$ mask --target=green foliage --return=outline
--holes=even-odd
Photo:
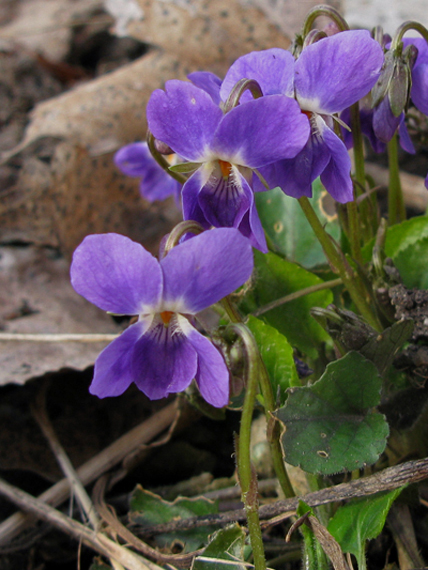
[[[296,264],[285,260],[273,253],[263,254],[255,250],[255,273],[256,277],[254,285],[244,298],[240,307],[243,312],[250,313],[261,307],[286,295],[323,282],[319,277]],[[325,307],[333,301],[333,296],[330,290],[322,290],[300,298],[275,308],[263,314],[262,320],[275,328],[286,337],[289,343],[308,355],[316,357],[318,344],[329,339],[328,335],[311,316],[309,311],[313,306]]]
[[[277,416],[286,428],[282,439],[286,461],[311,473],[331,474],[347,470],[351,471],[376,462],[385,447],[389,429],[384,416],[373,409],[380,401],[381,380],[374,364],[355,352],[351,352],[342,358],[328,365],[322,377],[311,386],[290,389],[288,399],[284,407],[277,412]]]
[[[112,570],[112,567],[109,565],[104,563],[100,558],[99,558],[94,559],[94,560],[89,568],[89,570]]]
[[[308,222],[297,200],[284,194],[279,187],[269,191],[256,194],[256,200],[257,208],[263,227],[277,249],[279,253],[283,254],[288,260],[296,262],[309,269],[326,264],[326,258],[319,242]],[[313,197],[309,200],[326,230],[336,241],[340,241],[341,230],[336,215],[330,216],[326,214],[325,209],[332,200],[318,178],[313,184]]]
[[[428,216],[425,215],[412,218],[401,223],[392,226],[387,229],[385,244],[385,252],[386,256],[391,257],[399,272],[405,286],[409,288],[415,287],[422,289],[428,288]],[[369,261],[372,253],[374,242],[372,241],[363,250],[364,260]]]
[[[410,288],[428,289],[428,236],[420,239],[404,248],[400,248],[393,258],[394,263],[400,274],[405,285]]]
[[[246,570],[245,566],[237,564],[240,561],[244,561],[245,534],[242,528],[237,524],[235,524],[218,531],[214,534],[208,545],[205,549],[202,557],[197,557],[194,562],[191,570],[226,570],[229,568],[232,570]],[[229,566],[226,562],[217,562],[217,560],[226,561],[231,561]]]
[[[191,499],[179,497],[173,502],[169,502],[154,493],[144,490],[141,486],[137,486],[133,493],[130,503],[130,520],[134,523],[144,527],[170,522],[197,516],[201,516],[218,513],[218,507],[217,503],[204,498]],[[178,541],[184,545],[184,552],[191,552],[206,544],[208,537],[213,531],[212,526],[182,531],[177,531],[170,534],[164,533],[156,536],[157,545],[161,547],[169,546],[174,542]]]
[[[386,493],[380,493],[374,496],[360,500],[354,500],[343,506],[338,509],[328,526],[329,531],[339,543],[343,551],[355,555],[360,570],[365,568],[365,551],[366,541],[377,537],[382,530],[386,520],[387,515],[394,501],[401,492],[403,488]]]
[[[286,390],[290,387],[299,385],[299,381],[294,361],[293,350],[285,337],[274,328],[251,315],[248,320],[247,325],[254,336],[258,346],[264,363],[268,372],[275,398],[278,397],[280,405],[283,405],[287,398]]]
[[[384,374],[392,364],[394,358],[399,350],[410,337],[414,328],[414,322],[410,319],[406,319],[401,321],[396,322],[381,333],[375,337],[370,339],[368,343],[362,347],[361,354],[376,365],[380,375]]]

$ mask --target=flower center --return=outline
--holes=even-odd
[[[231,172],[232,166],[230,163],[222,160],[218,160],[218,161],[222,175],[225,180],[229,178]]]
[[[160,316],[165,326],[169,326],[168,325],[174,313],[171,311],[164,311],[160,313]]]
[[[306,115],[310,120],[313,115],[313,112],[301,109],[301,112]]]

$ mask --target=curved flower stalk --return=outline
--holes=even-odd
[[[114,159],[115,164],[125,175],[133,177],[140,178],[140,193],[143,198],[150,202],[158,200],[163,200],[173,195],[178,202],[181,191],[181,185],[167,174],[156,161],[151,154],[147,142],[137,142],[126,145],[116,152]],[[176,155],[169,155],[168,158],[171,164],[175,163],[176,159]]]
[[[378,138],[375,132],[373,123],[374,111],[371,105],[370,98],[366,97],[360,101],[360,116],[361,132],[367,137],[374,152],[379,153],[384,153],[387,148],[386,142]],[[402,148],[407,152],[414,155],[416,151],[409,134],[404,119],[404,113],[394,128],[394,132],[391,134],[391,138],[398,126],[399,141]],[[346,146],[350,150],[353,146],[353,138],[352,133],[348,130],[342,127],[342,136]],[[340,118],[346,125],[351,126],[351,118],[350,109],[348,108],[340,114]]]
[[[294,157],[303,147],[309,135],[309,123],[307,117],[301,113],[295,100],[278,95],[243,102],[224,115],[218,103],[214,102],[212,96],[215,92],[215,84],[211,96],[207,91],[207,82],[203,80],[204,90],[188,82],[173,80],[166,83],[165,90],[157,90],[152,94],[147,107],[147,117],[150,130],[156,138],[166,144],[185,160],[193,164],[193,173],[184,185],[182,193],[183,215],[185,220],[193,219],[205,227],[234,227],[251,240],[252,245],[265,252],[267,248],[263,230],[256,210],[252,185],[253,171],[282,159]]]
[[[402,50],[404,55],[412,45],[417,50],[416,59],[412,59],[409,55],[401,61],[398,56],[392,55],[390,66],[393,66],[395,57],[396,61],[395,65],[402,67],[396,72],[397,76],[390,79],[384,97],[375,107],[373,111],[373,129],[376,136],[379,140],[385,143],[389,142],[397,130],[404,123],[404,112],[399,110],[398,113],[394,113],[391,104],[391,97],[394,97],[394,92],[401,93],[410,95],[414,104],[423,114],[428,115],[428,44],[424,38],[403,38],[402,43]],[[384,72],[386,74],[391,72],[386,68]]]
[[[334,116],[367,95],[376,82],[383,62],[383,51],[377,42],[364,30],[341,32],[322,39],[304,48],[296,62],[288,51],[277,49],[251,53],[240,58],[232,65],[222,85],[221,96],[224,101],[235,83],[244,77],[255,79],[259,84],[265,97],[281,94],[296,99],[302,111],[310,119],[311,131],[303,149],[294,157],[279,161],[260,170],[271,187],[280,186],[286,194],[294,197],[311,196],[312,192],[311,184],[319,175],[327,191],[338,201],[344,203],[353,200],[353,189],[350,175],[351,165],[346,147],[334,131]]]
[[[115,314],[138,315],[138,320],[102,351],[96,361],[90,392],[100,397],[121,395],[133,382],[151,399],[158,399],[186,389],[194,378],[204,399],[215,407],[226,406],[229,396],[229,372],[220,353],[209,340],[195,329],[192,323],[192,316],[215,303],[232,292],[249,278],[253,269],[253,257],[250,242],[234,228],[223,228],[205,232],[176,246],[160,262],[140,245],[123,236],[114,233],[88,236],[75,251],[71,267],[71,282],[77,292],[102,309]]]

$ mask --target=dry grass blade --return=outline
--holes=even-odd
[[[76,496],[79,503],[91,525],[94,530],[100,529],[100,520],[97,514],[90,498],[80,480],[69,458],[61,444],[48,417],[45,404],[45,400],[47,385],[46,382],[39,393],[35,403],[32,407],[32,411],[33,415],[46,438],[64,474],[68,480],[71,488]]]
[[[170,404],[131,430],[86,463],[77,469],[77,473],[84,486],[95,480],[107,471],[125,459],[130,453],[134,452],[152,440],[169,427],[174,421],[178,413],[176,402]],[[9,545],[12,539],[31,524],[32,520],[29,516],[19,511],[0,524],[0,546]],[[60,504],[68,498],[70,491],[68,479],[63,479],[51,487],[40,496],[39,500],[55,506]]]
[[[112,558],[128,570],[161,570],[159,566],[142,558],[124,547],[114,542],[102,534],[90,529],[65,515],[42,501],[0,479],[0,494],[8,499],[19,507],[32,515],[49,523],[71,536],[80,542],[81,541],[103,555]]]

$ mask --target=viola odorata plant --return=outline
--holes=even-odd
[[[411,154],[428,141],[428,31],[416,22],[405,22],[392,37],[380,30],[352,30],[336,10],[322,5],[309,12],[302,30],[288,51],[274,47],[245,54],[234,62],[221,78],[206,70],[194,70],[186,81],[171,79],[152,93],[147,106],[147,143],[133,142],[117,152],[115,162],[124,173],[140,178],[140,192],[149,202],[174,195],[184,221],[172,230],[158,259],[129,238],[113,234],[88,236],[76,250],[71,267],[71,281],[76,291],[106,312],[138,318],[97,357],[90,392],[100,397],[121,395],[133,382],[151,400],[186,391],[194,379],[202,398],[213,408],[228,407],[241,413],[240,434],[236,441],[236,461],[256,570],[267,568],[259,517],[257,482],[250,455],[251,426],[255,410],[265,412],[273,467],[283,494],[294,495],[293,479],[288,476],[288,463],[305,470],[312,490],[332,483],[319,477],[351,471],[353,480],[399,462],[401,457],[418,455],[424,446],[401,427],[427,423],[427,411],[418,401],[428,373],[422,357],[428,346],[428,217],[423,214],[407,220],[398,164],[398,138],[403,149]],[[339,506],[330,530],[340,548],[355,556],[360,570],[365,570],[365,538],[373,537],[361,521],[374,519],[379,530],[397,493],[381,498],[382,507],[372,511],[369,503],[352,504],[352,517]],[[367,174],[365,156],[370,145],[377,153],[387,152],[389,168],[387,200],[378,200],[379,188]],[[315,513],[300,505],[301,523],[312,522],[303,534],[306,567],[328,569],[325,557],[313,538]],[[199,313],[215,304],[217,321],[209,328]],[[326,16],[332,23],[322,30],[312,29],[317,16]],[[324,509],[322,523],[328,525],[332,511]],[[415,405],[400,409],[400,402],[410,399]],[[347,568],[345,558],[333,566]],[[243,386],[241,394],[229,386]],[[407,410],[418,410],[414,419]],[[409,31],[419,37],[404,37]]]

